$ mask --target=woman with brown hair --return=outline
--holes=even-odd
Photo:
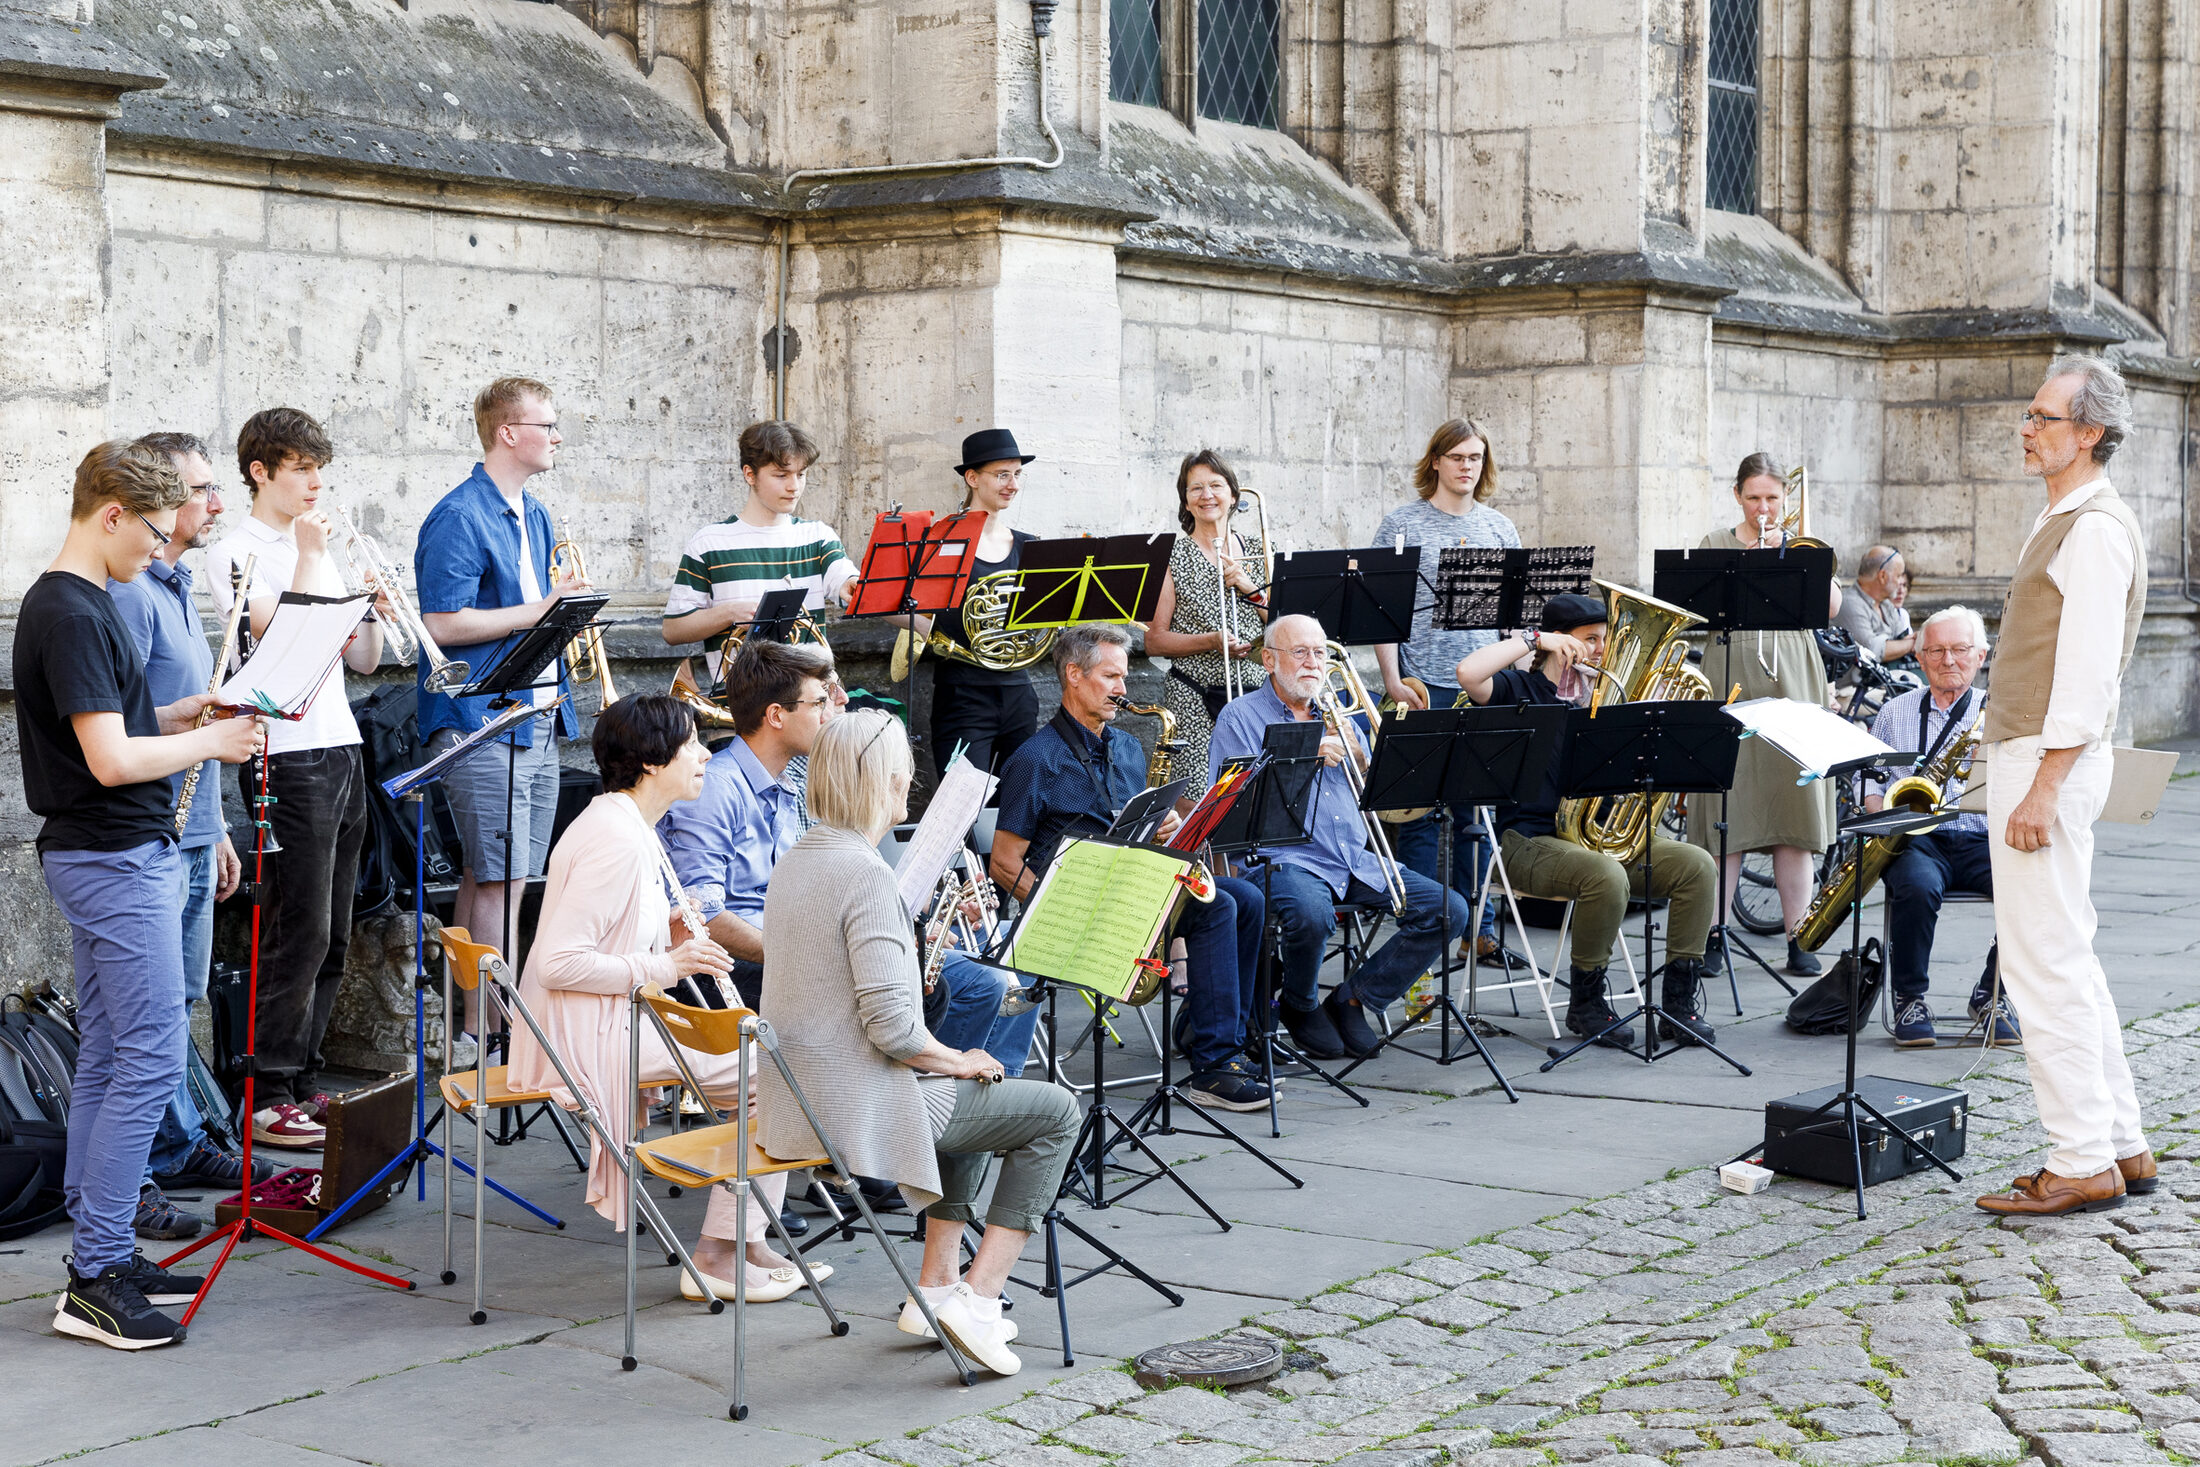
[[[1522,544],[1513,521],[1492,506],[1499,484],[1495,452],[1487,428],[1472,418],[1454,418],[1435,429],[1412,474],[1419,501],[1392,510],[1384,517],[1372,543],[1387,547],[1402,542],[1421,547],[1422,592],[1416,596],[1410,642],[1375,646],[1386,696],[1407,709],[1452,707],[1459,698],[1456,668],[1468,655],[1499,640],[1498,630],[1458,631],[1440,629],[1433,625],[1434,597],[1426,588],[1436,582],[1439,551],[1452,547],[1517,548]],[[1472,807],[1455,806],[1452,886],[1471,902],[1491,858],[1490,837],[1477,826]],[[1395,829],[1392,841],[1400,862],[1433,881],[1438,878],[1438,823],[1434,813]],[[1495,901],[1487,908],[1477,944],[1482,960],[1515,967],[1517,960],[1497,941]]]
[[[1178,749],[1171,776],[1205,773],[1212,721],[1225,702],[1225,656],[1234,663],[1235,694],[1251,691],[1267,678],[1258,658],[1258,644],[1265,621],[1266,549],[1257,532],[1233,533],[1229,522],[1241,496],[1237,474],[1217,452],[1204,448],[1185,455],[1177,477],[1179,533],[1152,620],[1144,625],[1146,652],[1170,659],[1162,703],[1174,716]]]
[[[1814,886],[1814,859],[1834,838],[1833,792],[1828,780],[1797,786],[1795,765],[1761,740],[1744,740],[1732,788],[1732,815],[1726,815],[1726,797],[1700,794],[1689,798],[1689,841],[1717,855],[1720,847],[1716,822],[1725,817],[1728,827],[1723,878],[1728,912],[1745,853],[1770,849],[1788,939],[1788,971],[1807,977],[1820,973],[1822,964],[1793,941],[1792,933],[1808,908]],[[1707,655],[1704,670],[1723,699],[1722,678],[1740,684],[1740,698],[1776,697],[1829,706],[1829,687],[1814,635],[1808,630],[1735,634],[1731,658]],[[1698,549],[1773,549],[1783,542],[1779,524],[1786,511],[1786,472],[1768,453],[1752,453],[1739,464],[1732,489],[1741,513],[1740,523],[1706,534]],[[1828,617],[1838,612],[1837,581]],[[1721,961],[1719,953],[1707,955],[1707,968]]]

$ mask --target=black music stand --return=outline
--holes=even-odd
[[[1209,836],[1208,847],[1217,857],[1311,843],[1311,825],[1319,800],[1322,763],[1318,750],[1324,727],[1317,719],[1270,724],[1264,730],[1262,751],[1253,765],[1252,784],[1236,800]],[[1259,1063],[1270,1092],[1269,1107],[1272,1140],[1281,1136],[1276,1090],[1277,1057],[1300,1074],[1323,1081],[1364,1108],[1371,1102],[1277,1034],[1275,1016],[1281,920],[1272,900],[1273,859],[1259,861],[1266,921],[1254,1003],[1255,1031],[1247,1034],[1246,1049]]]
[[[1017,560],[1017,589],[1004,623],[1008,631],[1040,630],[1083,623],[1127,623],[1152,621],[1177,536],[1171,532],[1151,535],[1138,534],[1041,540],[1025,544]]]
[[[1705,701],[1662,701],[1569,711],[1561,791],[1569,798],[1724,791],[1730,787],[1739,750],[1740,726],[1717,704]],[[1603,1029],[1567,1047],[1550,1045],[1540,1071],[1545,1073],[1639,1017],[1646,1025],[1640,1057],[1647,1064],[1689,1048],[1705,1048],[1747,1077],[1753,1071],[1706,1039],[1658,1049],[1657,1022],[1666,1017],[1651,986],[1663,968],[1653,964],[1654,903],[1651,854],[1657,834],[1654,823],[1646,834],[1642,859],[1644,960],[1640,1006]]]
[[[1277,558],[1274,584],[1269,593],[1269,621],[1288,615],[1308,615],[1320,622],[1330,639],[1347,646],[1411,641],[1413,613],[1420,581],[1421,547],[1411,545],[1400,547],[1372,547],[1285,553]]]
[[[1836,559],[1830,547],[1783,547],[1755,550],[1731,548],[1657,550],[1654,555],[1654,596],[1705,618],[1701,631],[1715,633],[1722,652],[1722,688],[1732,689],[1732,631],[1814,630],[1828,625],[1827,606]],[[1718,901],[1712,933],[1718,943],[1737,1018],[1743,1013],[1731,955],[1736,947],[1793,997],[1799,990],[1730,929],[1727,879],[1728,831],[1724,794],[1718,818]],[[1724,702],[1726,696],[1715,687],[1715,701]]]
[[[1540,791],[1569,712],[1564,706],[1524,705],[1401,712],[1387,719],[1364,785],[1362,811],[1434,806],[1439,820],[1439,887],[1450,892],[1454,805],[1494,807],[1519,803]],[[1383,1041],[1375,1053],[1354,1061],[1339,1073],[1343,1078],[1391,1046],[1447,1066],[1466,1055],[1452,1043],[1453,1023],[1514,1104],[1520,1098],[1451,996],[1455,957],[1450,935],[1445,933],[1439,971],[1440,991]],[[1435,1011],[1440,1019],[1439,1049],[1431,1054],[1402,1043],[1404,1034]]]
[[[928,511],[904,512],[898,503],[877,517],[864,557],[856,594],[845,614],[848,618],[901,617],[914,644],[917,639],[915,615],[935,615],[960,607],[967,591],[987,512],[967,509],[934,520]],[[917,647],[913,645],[904,669],[904,719],[912,746],[921,743],[914,718],[913,689]]]
[[[1863,1020],[1859,1012],[1860,969],[1852,969],[1857,979],[1847,985],[1848,1013],[1844,1081],[1841,1091],[1805,1117],[1797,1132],[1846,1133],[1852,1163],[1858,1220],[1866,1218],[1864,1173],[1857,1113],[1859,1108],[1885,1128],[1887,1134],[1924,1157],[1957,1183],[1964,1179],[1945,1161],[1871,1103],[1857,1089],[1857,1034]],[[1853,842],[1849,859],[1860,859],[1865,842],[1872,838],[1911,835],[1932,829],[1952,818],[1954,811],[1915,812],[1900,808],[1859,816],[1840,827],[1838,846]],[[1854,760],[1828,770],[1828,777],[1845,777],[1892,763],[1915,764],[1915,755],[1899,754]],[[1861,932],[1862,894],[1851,911],[1851,952],[1859,963],[1863,942]],[[1811,1118],[1831,1111],[1840,1108],[1840,1118],[1811,1123]],[[1734,1160],[1743,1160],[1764,1150],[1760,1141]]]

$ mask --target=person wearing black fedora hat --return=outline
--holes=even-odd
[[[1566,1027],[1582,1037],[1607,1030],[1618,1018],[1607,997],[1606,966],[1632,896],[1640,898],[1643,872],[1556,834],[1563,752],[1554,749],[1544,787],[1538,797],[1499,815],[1499,852],[1516,890],[1548,899],[1574,901]],[[1608,614],[1604,603],[1587,595],[1561,594],[1545,601],[1538,630],[1524,631],[1469,653],[1456,664],[1457,684],[1475,705],[1588,704],[1593,676],[1581,664],[1598,664],[1604,656]],[[1655,897],[1668,899],[1668,961],[1663,972],[1663,1032],[1647,1037],[1693,1045],[1711,1041],[1715,1032],[1701,1013],[1702,960],[1716,898],[1716,862],[1702,849],[1653,834],[1650,864]],[[1632,1046],[1632,1031],[1620,1028],[1599,1042],[1618,1049]]]
[[[960,609],[943,612],[935,618],[912,617],[915,644],[921,648],[929,638],[936,650],[941,637],[961,651],[936,659],[929,730],[935,759],[944,762],[959,744],[974,766],[995,773],[1034,732],[1038,724],[1036,695],[1028,671],[988,666],[972,659]],[[965,436],[956,472],[964,483],[962,507],[983,510],[988,518],[976,548],[971,581],[1018,566],[1023,545],[1038,538],[1034,533],[1010,527],[1009,512],[1022,490],[1022,471],[1036,456],[1023,452],[1010,429],[990,428]]]

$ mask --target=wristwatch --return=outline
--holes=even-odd
[[[1532,652],[1538,650],[1540,638],[1540,630],[1532,628],[1521,630],[1518,635]]]

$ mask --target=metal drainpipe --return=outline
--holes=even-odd
[[[978,168],[1020,166],[1047,172],[1060,166],[1065,156],[1063,145],[1052,124],[1048,104],[1048,44],[1058,0],[1031,0],[1038,80],[1038,124],[1053,150],[1051,159],[1023,156],[999,156],[905,164],[795,170],[782,180],[782,191],[789,191],[797,180],[872,178],[920,172],[958,171]],[[775,418],[786,417],[786,306],[792,220],[787,219],[780,225],[778,294],[774,336],[775,356]]]

